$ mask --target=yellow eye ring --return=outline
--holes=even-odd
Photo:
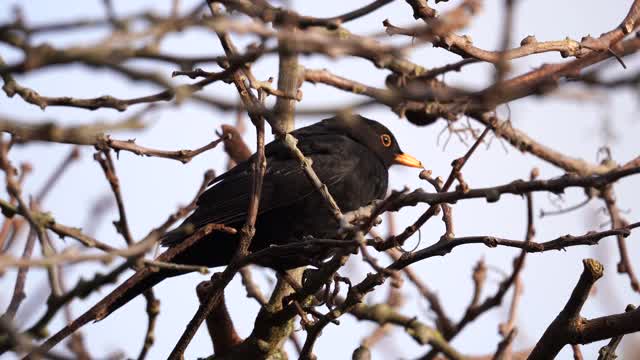
[[[380,136],[381,140],[381,141],[384,147],[390,147],[392,143],[392,141],[391,136],[387,134],[384,134]]]

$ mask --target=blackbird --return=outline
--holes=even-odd
[[[313,169],[332,195],[343,212],[352,211],[383,197],[387,191],[389,167],[395,164],[422,168],[420,161],[402,151],[390,130],[378,122],[361,116],[329,118],[291,133],[298,141],[298,147],[306,157],[311,159]],[[310,236],[317,238],[333,238],[337,235],[339,226],[329,209],[325,200],[306,177],[300,163],[280,141],[273,141],[265,146],[267,164],[255,227],[255,232],[249,251],[256,251],[274,244],[284,244],[300,241]],[[198,197],[196,210],[176,229],[167,233],[161,240],[164,246],[174,247],[196,230],[208,224],[221,224],[240,229],[246,220],[252,177],[252,162],[255,155],[214,179],[207,190]],[[78,319],[48,340],[43,346],[49,348],[87,322],[103,318],[146,290],[168,277],[184,274],[185,271],[162,269],[154,271],[145,268],[140,270]],[[239,235],[215,232],[198,241],[169,260],[176,263],[212,267],[227,265],[235,253]],[[305,258],[291,257],[279,257],[261,265],[283,270],[308,264]]]

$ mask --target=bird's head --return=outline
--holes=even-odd
[[[329,121],[335,121],[337,126],[343,129],[349,136],[365,146],[373,152],[374,152],[387,168],[396,164],[410,167],[423,168],[423,166],[419,160],[412,156],[403,152],[400,147],[395,137],[387,127],[378,122],[359,115],[348,116],[333,118]]]

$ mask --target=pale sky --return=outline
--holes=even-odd
[[[599,147],[610,146],[614,160],[623,163],[638,155],[637,92],[622,90],[606,94],[598,91],[590,101],[558,96],[520,100],[498,110],[503,117],[510,115],[513,125],[544,144],[569,155],[596,162]],[[616,273],[617,249],[614,238],[608,238],[597,247],[574,247],[564,251],[529,255],[523,274],[524,292],[520,306],[516,349],[532,347],[564,305],[582,270],[581,258],[594,257],[605,264],[605,274],[581,315],[595,317],[622,311],[627,303],[638,304],[640,295],[631,291],[627,277]],[[219,147],[184,165],[171,160],[139,157],[123,152],[116,163],[133,237],[141,238],[181,204],[188,203],[208,167],[222,173],[227,157]],[[576,40],[587,34],[596,36],[617,26],[633,1],[538,1],[518,1],[512,46],[529,34],[540,40],[558,40],[568,36]],[[459,247],[445,257],[429,259],[413,267],[437,294],[451,318],[459,319],[471,298],[471,271],[476,262],[483,257],[490,269],[485,296],[493,293],[519,251],[512,249],[489,249],[479,245]],[[114,134],[114,139],[136,138],[140,145],[169,150],[200,147],[210,141],[221,124],[235,122],[235,115],[188,103],[180,107],[145,117],[152,124],[143,132]],[[107,94],[123,98],[149,94],[156,89],[143,83],[133,83],[106,70],[67,65],[17,77],[19,82],[49,96],[92,97]],[[89,147],[82,150],[82,161],[72,167],[42,206],[64,225],[84,226],[92,203],[111,191]],[[445,146],[444,122],[418,129],[382,106],[362,110],[362,114],[379,120],[392,129],[404,151],[417,157],[436,175],[447,176],[451,161],[465,152],[467,147],[454,136]],[[494,139],[489,147],[481,146],[462,172],[470,187],[493,186],[528,177],[532,167],[539,167],[541,179],[562,175],[562,171]],[[456,236],[485,235],[522,239],[525,232],[525,200],[515,196],[504,196],[498,203],[488,204],[483,200],[462,201],[454,206]],[[161,310],[149,359],[163,358],[169,353],[198,306],[194,288],[206,276],[190,275],[168,280],[156,287]],[[95,357],[122,350],[128,356],[137,356],[147,324],[142,297],[100,322],[81,329]],[[0,22],[10,20],[12,5],[22,4],[27,22],[36,24],[103,15],[102,0],[32,1],[7,0],[0,2]],[[134,106],[125,114],[109,109],[94,111],[51,107],[44,111],[15,97],[9,100],[3,93],[0,97],[0,114],[27,120],[54,119],[64,124],[88,123],[96,119],[115,120],[141,108]],[[537,241],[546,241],[568,233],[576,235],[608,225],[598,199],[581,209],[563,216],[536,218]],[[501,307],[482,316],[451,342],[464,354],[492,354],[500,340],[498,324],[505,320],[512,292],[508,293]],[[314,349],[319,358],[347,358],[374,326],[370,323],[357,324],[346,314],[339,327],[328,325]],[[11,150],[13,164],[29,160],[35,169],[25,185],[25,193],[34,193],[71,148],[66,145],[33,144]],[[326,68],[370,85],[383,86],[387,73],[362,60],[301,56],[301,63],[308,68]],[[483,11],[462,34],[469,34],[478,47],[493,50],[499,46],[503,1],[486,1]],[[380,32],[384,18],[399,26],[413,24],[412,10],[404,1],[398,1],[345,26],[357,34]],[[217,55],[223,53],[216,38],[197,30],[169,37],[162,47],[171,53]],[[232,316],[241,337],[250,334],[258,307],[236,280],[225,291]],[[392,336],[375,347],[374,358],[411,358],[427,352],[400,329],[395,329]],[[323,85],[304,84],[301,108],[346,104],[360,98]],[[351,10],[371,1],[292,1],[295,11],[312,16],[331,16]],[[622,179],[615,187],[619,203],[629,221],[638,221],[639,178]],[[27,283],[27,298],[16,318],[30,326],[37,317],[32,313],[43,294],[43,271],[34,270]],[[446,81],[479,90],[490,82],[493,72],[488,65],[470,65],[461,73],[447,74]],[[434,315],[427,313],[427,304],[408,282],[404,287],[406,303],[401,312],[432,325]],[[107,28],[76,33],[57,33],[34,41],[48,41],[58,46],[92,43],[106,33]],[[429,69],[459,59],[442,49],[421,47],[409,58]],[[418,179],[417,170],[392,168],[390,189],[429,187]],[[167,12],[171,1],[113,1],[119,15],[151,7]],[[544,63],[564,61],[557,53],[551,53],[514,61],[513,73],[518,75]],[[213,350],[203,326],[185,353],[186,358],[210,355]],[[118,217],[114,207],[94,236],[113,245],[124,245],[110,222]],[[433,219],[421,230],[421,248],[436,242],[443,232],[441,220]],[[270,56],[253,66],[257,78],[277,77],[277,59]],[[0,309],[7,306],[15,278],[12,271],[0,278]],[[404,208],[396,217],[399,230],[412,223],[426,207]],[[234,101],[237,90],[226,84],[213,84],[204,93]],[[357,255],[344,271],[357,283],[369,269]],[[558,199],[543,192],[533,195],[536,212],[553,209]],[[70,267],[67,283],[72,285],[78,276],[91,277],[98,265]],[[625,71],[616,63],[609,64],[612,77],[637,72],[638,58],[630,57]],[[83,302],[73,302],[73,313],[78,315],[108,292],[106,287]],[[173,67],[149,62],[135,62],[137,66],[169,76]],[[563,198],[565,207],[583,201],[583,190],[572,189]],[[261,270],[254,273],[265,292],[274,278],[270,270]],[[18,52],[0,44],[0,53],[8,64],[20,60]],[[634,234],[627,239],[630,254],[637,260],[640,235]],[[593,358],[602,342],[583,347],[586,358]],[[387,290],[383,285],[369,298],[384,300]],[[459,0],[436,5],[440,12],[458,4]],[[615,135],[611,141],[602,136],[605,123]],[[53,333],[63,325],[60,317],[49,328]],[[255,133],[250,129],[245,140],[253,146]],[[572,358],[567,346],[558,359]],[[418,240],[416,235],[405,247],[412,248]],[[181,1],[184,10],[196,2]]]

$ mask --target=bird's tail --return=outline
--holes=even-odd
[[[166,278],[175,274],[165,271],[155,271],[149,268],[143,268],[137,272],[82,315],[48,339],[33,352],[26,356],[25,359],[29,359],[33,356],[44,353],[48,351],[65,338],[89,322],[101,320],[134,298],[141,294]]]

